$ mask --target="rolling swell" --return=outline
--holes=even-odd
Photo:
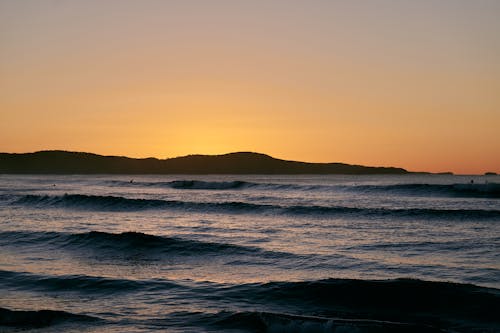
[[[485,183],[483,184],[405,184],[383,185],[362,185],[350,187],[345,187],[356,191],[367,192],[388,193],[407,194],[411,195],[430,196],[460,197],[481,198],[500,198],[500,183]]]
[[[240,180],[230,181],[214,181],[192,180],[174,180],[172,181],[144,182],[142,181],[108,181],[107,184],[111,184],[113,186],[123,186],[128,187],[130,186],[149,187],[168,188],[184,190],[232,190],[253,188],[273,190],[305,190],[318,189],[324,187],[323,185],[314,185],[310,186],[290,184],[264,183],[259,183]]]
[[[419,183],[384,185],[350,185],[334,184],[330,185],[322,184],[299,184],[277,183],[264,183],[250,182],[241,180],[229,181],[178,180],[163,182],[139,182],[113,181],[107,182],[112,185],[119,186],[135,186],[167,188],[191,190],[230,190],[254,188],[261,190],[273,190],[326,191],[333,190],[348,191],[366,193],[388,193],[403,194],[421,196],[433,196],[483,198],[500,198],[500,183],[468,183],[446,184],[417,184]]]
[[[263,205],[240,202],[221,202],[217,203],[207,202],[191,202],[172,200],[146,199],[135,199],[116,196],[104,196],[77,194],[66,194],[62,196],[34,195],[26,195],[15,201],[14,204],[22,204],[41,208],[48,207],[94,209],[100,210],[123,211],[153,209],[182,209],[208,211],[221,210],[225,210],[234,213],[240,211],[251,211],[258,210],[262,208],[272,208],[272,205]]]
[[[0,244],[18,244],[23,246],[48,244],[57,246],[64,249],[72,249],[93,250],[102,253],[112,251],[119,253],[141,252],[145,254],[152,253],[175,255],[231,254],[250,254],[254,253],[275,256],[292,255],[290,254],[264,251],[258,248],[242,246],[224,243],[207,242],[171,237],[158,236],[136,232],[110,233],[94,231],[84,233],[72,234],[53,232],[37,232],[9,231],[11,232],[0,232]]]
[[[426,332],[443,332],[442,330],[428,325],[411,323],[404,323],[362,319],[344,319],[281,313],[265,312],[247,311],[245,312],[220,312],[213,316],[211,326],[234,329],[240,329],[244,327],[246,331],[255,332],[306,332],[310,333],[319,332],[323,333],[330,332],[384,333],[401,332],[417,333]]]
[[[170,182],[170,187],[177,189],[200,189],[213,190],[236,189],[246,187],[250,187],[256,184],[252,183],[243,181],[214,182],[210,182],[194,180],[179,180]]]
[[[25,328],[38,328],[50,326],[64,322],[88,322],[97,321],[101,319],[95,317],[62,311],[49,310],[27,311],[16,311],[4,308],[0,308],[0,326],[5,326]]]
[[[257,186],[260,184],[244,181],[213,181],[191,180],[175,180],[173,181],[146,182],[140,181],[112,181],[106,182],[114,186],[132,186],[153,187],[166,188],[194,190],[227,190],[247,188]]]
[[[111,278],[82,275],[44,275],[21,272],[6,271],[0,270],[0,286],[9,287],[20,288],[24,290],[30,290],[48,292],[65,292],[72,291],[86,294],[91,293],[98,293],[103,294],[125,292],[132,292],[142,290],[168,290],[176,288],[182,288],[182,286],[173,282],[166,280],[135,280]]]
[[[234,308],[242,311],[224,311],[216,313],[178,313],[176,317],[184,317],[192,324],[218,328],[235,329],[251,332],[321,332],[350,331],[371,333],[376,332],[437,332],[450,329],[458,331],[494,331],[500,329],[500,318],[496,315],[500,304],[500,290],[473,285],[405,279],[383,280],[330,279],[296,282],[280,282],[237,284],[221,284],[202,282],[191,282],[188,287],[168,280],[127,280],[77,275],[61,276],[51,276],[5,271],[0,271],[0,285],[45,292],[65,292],[69,291],[115,295],[119,292],[153,291],[160,298],[164,291],[170,295],[177,294],[185,300],[218,302],[223,299]],[[33,311],[23,312],[13,320],[10,310],[1,309],[0,314],[0,323],[16,326],[27,316],[34,317],[34,325],[50,325],[61,320],[90,320],[94,317],[75,315],[57,311],[42,315]]]
[[[38,208],[48,207],[99,210],[106,211],[128,211],[152,209],[171,209],[197,211],[204,213],[212,212],[229,213],[261,213],[285,215],[332,216],[350,217],[403,218],[448,219],[500,219],[500,210],[460,209],[443,209],[421,208],[396,209],[382,208],[365,208],[334,206],[302,206],[298,205],[292,206],[286,206],[267,204],[258,204],[243,202],[199,202],[152,199],[135,199],[116,196],[103,196],[76,194],[68,194],[61,196],[35,195],[25,195],[12,203]]]
[[[235,287],[227,292],[225,297],[229,297],[244,294],[252,295],[253,301],[265,304],[274,303],[285,306],[291,311],[302,314],[304,309],[323,317],[334,318],[378,320],[405,323],[416,323],[439,327],[462,326],[481,328],[491,327],[500,328],[500,319],[497,315],[497,310],[500,306],[500,290],[485,288],[472,285],[443,282],[435,282],[407,279],[385,280],[368,280],[329,279],[323,280],[300,282],[274,282],[263,284],[251,284]]]

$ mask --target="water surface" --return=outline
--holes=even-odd
[[[500,176],[472,177],[425,175],[381,176],[94,176],[24,176],[2,175],[0,182],[0,330],[15,331],[20,329],[49,331],[142,332],[158,331],[187,332],[373,332],[496,331],[500,326],[495,311],[500,305]]]

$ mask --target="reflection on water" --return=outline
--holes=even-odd
[[[498,289],[417,281],[413,284],[397,280],[380,285],[369,280],[406,278],[464,283],[493,288],[500,288],[500,243],[499,176],[489,176],[487,185],[480,183],[462,185],[465,179],[455,176],[408,176],[243,176],[198,176],[187,179],[176,177],[135,176],[132,184],[123,176],[0,176],[0,280],[1,302],[0,324],[12,330],[23,329],[21,322],[7,326],[7,320],[22,319],[25,313],[8,311],[53,310],[42,315],[30,313],[46,330],[128,332],[163,330],[176,331],[238,331],[261,332],[293,327],[298,331],[313,327],[321,331],[332,331],[337,328],[365,332],[401,330],[395,323],[380,327],[373,320],[407,323],[405,331],[422,331],[421,323],[434,327],[435,323],[426,319],[436,315],[442,318],[445,327],[460,331],[463,324],[468,329],[498,328],[498,320],[487,312],[498,307]],[[394,309],[408,307],[413,302],[423,316],[414,317],[415,308],[395,314]],[[482,317],[466,307],[476,301]],[[457,298],[453,300],[440,292],[452,292]],[[375,305],[375,299],[387,299],[386,303]],[[96,320],[85,320],[71,314],[87,316]],[[331,318],[344,318],[345,322],[333,322]],[[395,295],[405,295],[403,304]],[[443,307],[431,306],[445,300]],[[344,293],[351,289],[351,299]],[[353,318],[367,320],[351,322]],[[409,292],[410,287],[420,292]]]

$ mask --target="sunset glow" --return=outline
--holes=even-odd
[[[94,152],[100,154],[163,158],[191,154],[218,154],[237,151],[257,151],[279,158],[315,162],[336,162],[380,166],[395,166],[414,171],[469,173],[500,172],[500,19],[500,1],[279,1],[16,1],[0,0],[0,152],[26,152],[51,149]]]

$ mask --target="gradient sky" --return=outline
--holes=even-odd
[[[415,171],[452,171],[458,173],[500,172],[500,0],[375,1],[285,0],[220,1],[88,0],[82,1],[0,0],[0,152],[15,152],[60,149],[137,157],[171,157],[193,153],[216,154],[237,151],[259,151],[279,158],[318,162],[342,162],[367,165],[399,166]]]

